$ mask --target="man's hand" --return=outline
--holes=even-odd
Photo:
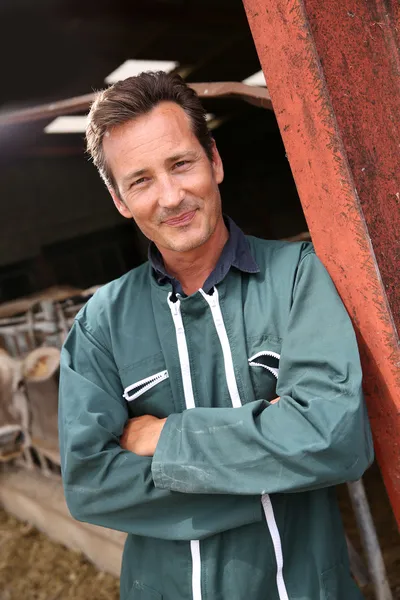
[[[155,452],[166,418],[162,419],[149,415],[143,416],[131,419],[127,422],[120,440],[121,447],[134,453],[141,456],[153,456]],[[280,399],[279,397],[269,402],[273,404],[277,403]]]
[[[120,440],[121,447],[134,453],[141,456],[153,456],[164,425],[167,419],[160,419],[156,417],[148,415],[143,416],[131,419],[127,422]]]

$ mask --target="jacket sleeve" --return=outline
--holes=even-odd
[[[158,488],[193,493],[257,494],[304,491],[337,484],[359,478],[373,459],[372,441],[362,391],[362,376],[356,340],[350,320],[326,270],[312,251],[305,255],[299,263],[294,281],[289,319],[282,346],[277,391],[281,401],[273,405],[261,399],[236,408],[194,408],[167,418],[152,463],[153,478]]]
[[[200,539],[219,532],[261,520],[261,507],[258,497],[208,496],[189,495],[155,488],[152,476],[150,458],[141,457],[121,448],[119,442],[124,426],[129,418],[115,362],[105,346],[98,342],[93,333],[76,320],[62,351],[59,406],[59,432],[62,472],[66,501],[72,515],[78,520],[134,534],[164,539],[181,540]]]

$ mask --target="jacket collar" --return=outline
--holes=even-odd
[[[225,278],[231,267],[233,267],[245,273],[258,273],[260,270],[254,258],[251,253],[250,247],[245,235],[232,219],[226,216],[223,216],[229,232],[229,238],[225,245],[214,269],[202,286],[205,293],[208,293]],[[184,295],[180,282],[169,274],[166,270],[161,254],[153,242],[151,242],[149,248],[148,255],[156,280],[160,284],[171,283],[174,292]]]

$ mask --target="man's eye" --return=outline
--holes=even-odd
[[[190,161],[182,160],[175,163],[175,167],[179,168],[180,167],[185,166]]]
[[[140,184],[145,182],[147,178],[143,177],[138,179],[134,181],[133,180],[132,187],[135,186],[140,185]]]

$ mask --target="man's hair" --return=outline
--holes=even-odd
[[[107,164],[103,148],[103,137],[113,128],[128,122],[148,113],[161,102],[173,102],[181,106],[189,118],[193,132],[205,151],[208,158],[212,160],[212,137],[207,125],[205,111],[195,91],[189,87],[179,75],[173,75],[161,72],[144,72],[137,76],[120,81],[108,88],[98,92],[89,112],[88,121],[86,132],[87,150],[105,183],[117,193],[118,189],[111,170]]]

